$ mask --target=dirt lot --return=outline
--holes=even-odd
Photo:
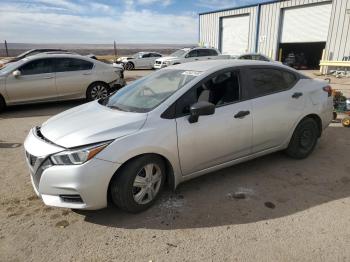
[[[24,159],[23,140],[31,127],[41,123],[53,115],[82,103],[78,101],[32,106],[12,107],[0,117],[0,261],[220,261],[350,261],[350,130],[341,127],[339,123],[333,123],[324,133],[314,153],[308,159],[300,161],[289,159],[280,152],[210,174],[181,185],[176,192],[166,191],[156,205],[144,213],[136,215],[126,214],[113,207],[98,211],[78,211],[46,207],[34,194]],[[126,75],[133,78],[143,75],[145,71],[135,71]]]

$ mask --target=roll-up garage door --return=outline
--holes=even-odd
[[[244,16],[226,17],[222,18],[221,25],[221,52],[224,54],[238,55],[247,52],[248,48],[249,24],[250,15],[244,15]]]
[[[327,4],[322,4],[303,7],[289,8],[285,9],[283,16],[282,28],[281,43],[291,43],[314,42],[326,42],[328,32],[331,13],[332,5],[331,3]]]

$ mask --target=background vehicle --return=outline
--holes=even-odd
[[[157,58],[162,57],[162,55],[158,53],[154,52],[139,52],[130,57],[121,57],[117,59],[117,63],[122,63],[125,69],[125,70],[142,69],[152,69],[155,61]]]
[[[209,60],[225,59],[229,59],[231,57],[228,55],[221,55],[220,51],[214,48],[203,48],[197,47],[195,48],[186,48],[180,49],[176,51],[169,56],[160,58],[156,60],[155,61],[153,68],[158,69],[173,65],[189,62]]]
[[[270,62],[278,62],[273,60],[272,60],[266,56],[258,53],[246,53],[248,54],[243,54],[239,56],[236,57],[236,59],[249,60],[254,60]]]
[[[0,69],[0,109],[2,109],[7,105],[74,99],[85,98],[92,100],[106,97],[115,90],[125,85],[125,82],[122,69],[113,67],[112,65],[82,56],[74,54],[50,54],[44,53],[22,59],[16,62],[10,63]]]
[[[287,67],[278,64],[256,61],[230,60],[222,60],[180,64],[158,71],[127,86],[106,99],[88,103],[64,112],[50,119],[41,126],[30,131],[24,145],[35,191],[41,196],[45,204],[55,206],[86,209],[98,209],[106,206],[108,194],[117,206],[130,212],[139,212],[149,207],[157,199],[166,181],[173,189],[179,184],[194,177],[280,150],[285,150],[288,155],[297,159],[305,158],[313,151],[319,138],[332,119],[333,100],[332,91],[327,82],[310,79]],[[92,124],[86,119],[95,119]]]
[[[47,49],[32,49],[25,52],[13,58],[0,60],[0,67],[5,65],[5,64],[18,61],[26,57],[27,57],[41,53],[48,52],[57,52],[55,51],[64,52],[68,52],[67,50],[59,49],[45,48]]]

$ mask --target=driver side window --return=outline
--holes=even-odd
[[[197,57],[198,55],[198,50],[193,50],[189,52],[186,56],[186,58]]]
[[[180,117],[189,114],[190,106],[200,101],[206,101],[212,103],[217,107],[222,106],[236,102],[240,100],[240,94],[239,71],[228,71],[216,75],[204,81],[200,84],[190,90],[179,99],[176,104],[176,117]]]

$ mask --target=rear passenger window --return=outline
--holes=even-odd
[[[286,71],[275,69],[251,69],[249,74],[251,79],[250,92],[250,97],[257,97],[267,95],[269,94],[286,90],[292,87],[297,79],[295,75]]]
[[[75,71],[88,70],[92,69],[93,65],[91,62],[79,59],[71,58],[57,58],[56,61],[55,66],[55,70],[56,72],[60,72]]]

